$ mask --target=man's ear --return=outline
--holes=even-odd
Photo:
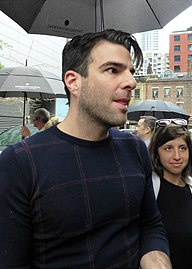
[[[65,74],[64,79],[66,85],[72,95],[77,95],[79,88],[78,86],[79,84],[80,75],[76,72],[72,70],[68,70]]]
[[[151,128],[149,127],[146,128],[146,133],[150,133],[151,132]]]

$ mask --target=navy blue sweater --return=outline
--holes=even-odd
[[[168,244],[154,196],[151,179],[151,167],[148,152],[144,143],[136,136],[115,130],[111,130],[108,138],[104,140],[95,142],[87,141],[72,137],[62,132],[55,126],[7,148],[0,156],[0,269],[100,269],[125,268],[134,269],[138,268],[140,258],[146,253],[153,250],[160,250],[168,254]]]

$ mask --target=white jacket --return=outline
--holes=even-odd
[[[159,194],[160,184],[160,179],[158,175],[153,171],[152,174],[152,180],[155,196],[157,200],[158,192]],[[188,184],[191,191],[192,193],[192,177],[190,176],[189,176],[185,179],[185,183]]]

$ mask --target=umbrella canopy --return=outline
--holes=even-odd
[[[49,72],[40,70],[36,68],[29,67],[18,67],[4,68],[0,69],[0,97],[21,97],[27,95],[26,97],[43,99],[47,98],[64,97],[65,95],[64,87],[63,83],[59,77]]]
[[[25,66],[27,67],[18,67],[6,68],[0,69],[0,97],[24,97],[24,99],[23,124],[25,120],[25,103],[27,98],[36,98],[40,99],[53,98],[61,98],[66,96],[63,83],[60,78],[53,74],[48,72]]]
[[[70,38],[78,34],[83,34],[87,32],[94,32],[111,28],[127,32],[134,33],[163,28],[166,24],[187,8],[192,4],[191,0],[173,0],[169,1],[165,0],[82,0],[18,0],[0,0],[0,10],[1,10],[15,21],[29,33],[42,34],[67,37]]]
[[[2,150],[8,145],[13,144],[21,140],[21,126],[16,126],[3,131],[4,132],[0,133],[0,150]],[[32,135],[38,132],[38,129],[31,124],[27,125]]]
[[[149,115],[156,117],[157,119],[168,118],[183,118],[188,120],[190,116],[190,115],[179,106],[171,102],[167,102],[162,100],[144,100],[146,101],[141,101],[137,102],[130,106],[129,105],[127,116],[128,120],[137,121],[140,119],[140,116]]]

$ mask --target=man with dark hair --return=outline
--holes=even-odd
[[[149,269],[171,269],[169,257],[168,243],[154,196],[151,178],[151,169],[149,155],[144,143],[135,136],[122,132],[110,127],[122,125],[126,122],[127,108],[131,98],[132,91],[136,86],[136,82],[133,76],[134,69],[142,65],[142,53],[135,39],[128,33],[112,30],[106,30],[98,33],[89,33],[82,36],[76,36],[66,45],[63,51],[63,79],[70,105],[67,116],[61,123],[5,149],[0,157],[0,236],[1,240],[0,259],[1,268],[68,269],[105,269],[110,268]]]
[[[155,125],[157,118],[156,118],[152,116],[141,116],[139,121],[138,122],[136,126],[136,132],[139,137],[144,141],[147,147],[149,146],[150,142],[150,140],[152,136],[155,126]]]

